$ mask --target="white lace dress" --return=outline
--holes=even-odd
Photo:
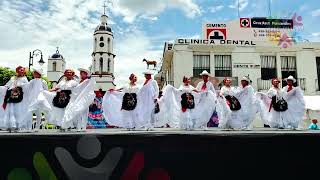
[[[128,84],[128,85],[123,87],[121,91],[118,91],[108,92],[104,95],[103,102],[103,113],[108,124],[112,125],[113,126],[124,128],[137,128],[138,126],[138,117],[139,115],[137,111],[137,105],[136,106],[133,110],[126,110],[122,109],[123,99],[124,95],[127,93],[128,96],[138,96],[139,88],[137,85],[132,85]],[[137,100],[137,104],[139,103],[140,103],[138,97]]]
[[[279,128],[294,129],[298,128],[299,123],[303,120],[304,111],[305,107],[305,104],[302,91],[299,87],[293,87],[292,91],[287,92],[289,86],[287,86],[282,89],[271,87],[267,93],[257,93],[257,98],[259,101],[260,109],[260,113],[261,117],[266,124],[273,128]],[[281,112],[275,111],[271,104],[271,98],[275,95],[277,100],[283,99],[287,102],[288,108],[286,111]]]

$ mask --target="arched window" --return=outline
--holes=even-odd
[[[100,41],[104,41],[104,39],[101,35],[100,40]]]
[[[55,62],[53,62],[52,67],[53,65],[52,71],[57,71],[57,63]]]
[[[97,38],[95,38],[94,43],[94,51],[96,51],[97,42]]]
[[[96,60],[94,58],[93,69],[94,74],[96,71]]]
[[[108,45],[108,52],[111,52],[110,46],[111,48],[110,44],[110,40],[111,41],[109,37],[108,39],[108,43],[107,41]]]
[[[104,72],[103,71],[103,59],[104,58],[100,57],[99,61],[100,65],[99,63],[100,69],[100,73]]]
[[[110,72],[110,65],[111,61],[110,58],[108,58],[107,71]]]

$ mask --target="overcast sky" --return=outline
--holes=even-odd
[[[28,60],[29,52],[35,49],[42,49],[46,62],[49,55],[53,54],[58,46],[61,54],[65,57],[68,67],[75,69],[79,67],[89,67],[91,63],[91,57],[93,42],[93,31],[100,22],[100,17],[103,12],[103,7],[104,0],[0,0],[0,66],[5,66],[13,68],[19,65],[28,66]],[[115,68],[116,84],[121,85],[126,82],[130,73],[134,72],[138,74],[141,82],[142,78],[141,73],[147,67],[141,62],[143,58],[160,61],[165,41],[172,41],[177,38],[201,38],[202,22],[224,22],[238,18],[237,0],[113,0],[108,9],[109,21],[114,33],[115,52]],[[304,28],[302,32],[303,38],[312,41],[320,41],[320,5],[319,0],[271,0],[271,16],[277,18],[291,18],[294,12],[303,17]],[[268,0],[240,0],[240,17],[261,17],[269,15]]]

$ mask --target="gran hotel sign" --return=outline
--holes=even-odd
[[[209,40],[203,39],[177,39],[176,42],[176,44],[193,45],[236,45],[249,46],[253,46],[257,45],[252,41],[244,40],[219,40],[207,39]]]

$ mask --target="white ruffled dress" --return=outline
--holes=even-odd
[[[287,86],[282,89],[271,87],[267,93],[257,93],[257,99],[259,100],[260,110],[260,115],[263,121],[271,127],[274,128],[297,129],[300,122],[303,120],[305,104],[302,90],[298,87],[293,87],[292,91],[287,92],[289,86]],[[274,110],[271,105],[271,97],[276,96],[278,100],[283,98],[288,104],[288,108],[286,111],[280,112]]]
[[[93,102],[95,97],[95,93],[94,91],[96,82],[95,82],[94,78],[90,78],[92,79],[87,79],[82,82],[75,87],[72,91],[70,102],[68,104],[65,110],[65,113],[62,120],[62,128],[71,128],[76,127],[78,131],[79,130],[85,130],[87,125],[89,109],[89,107],[92,103]]]
[[[256,99],[254,94],[254,90],[251,85],[245,86],[247,87],[229,88],[225,87],[221,89],[221,94],[224,96],[229,95],[235,96],[239,101],[241,105],[241,109],[236,111],[231,111],[229,106],[227,105],[226,100],[224,97],[223,98],[219,98],[219,103],[223,113],[217,113],[220,114],[219,119],[219,127],[222,128],[229,128],[233,129],[242,130],[249,129],[251,124],[253,121],[255,117],[257,110],[256,103]]]
[[[137,105],[134,110],[129,111],[121,109],[122,107],[123,97],[125,93],[129,93],[138,94],[140,88],[136,85],[133,86],[129,84],[128,85],[122,88],[121,92],[117,91],[108,92],[104,95],[103,100],[103,115],[105,116],[106,122],[110,125],[123,128],[138,128],[138,117],[139,115],[137,111],[137,107],[140,102],[137,94]]]
[[[62,121],[64,117],[66,108],[59,108],[54,106],[53,104],[53,100],[57,93],[58,92],[52,92],[44,90],[39,95],[36,101],[29,107],[29,111],[35,110],[37,109],[46,113],[48,117],[48,122],[57,126],[62,126]],[[64,79],[55,87],[60,89],[57,91],[64,90],[72,90],[79,84],[77,81],[73,80],[68,80]]]
[[[136,108],[139,115],[138,118],[137,125],[138,127],[151,128],[155,127],[156,125],[158,126],[160,125],[155,122],[157,118],[155,118],[155,104],[156,106],[155,100],[157,100],[159,95],[159,88],[156,80],[151,79],[140,89],[138,95],[137,94],[138,103]],[[162,111],[160,105],[160,112]]]
[[[162,119],[167,119],[169,126],[174,128],[191,129],[197,128],[201,128],[205,126],[209,120],[215,109],[215,94],[211,91],[200,92],[200,93],[193,92],[194,88],[191,86],[185,87],[187,86],[182,86],[178,89],[177,89],[170,85],[167,85],[163,92],[163,101],[166,107],[166,112]],[[191,93],[194,98],[195,109],[188,109],[184,112],[182,111],[181,102],[181,95],[185,93]]]
[[[5,86],[1,86],[0,89],[0,106],[1,104],[0,111],[0,127],[3,129],[11,128],[26,129],[30,130],[32,127],[32,113],[28,111],[28,106],[30,101],[36,92],[32,90],[32,87],[25,76],[23,77],[19,77],[13,76]],[[6,109],[3,109],[2,105],[4,102],[5,97],[7,90],[9,90],[14,88],[17,87],[21,87],[23,92],[23,99],[21,102],[17,103],[7,103]]]

